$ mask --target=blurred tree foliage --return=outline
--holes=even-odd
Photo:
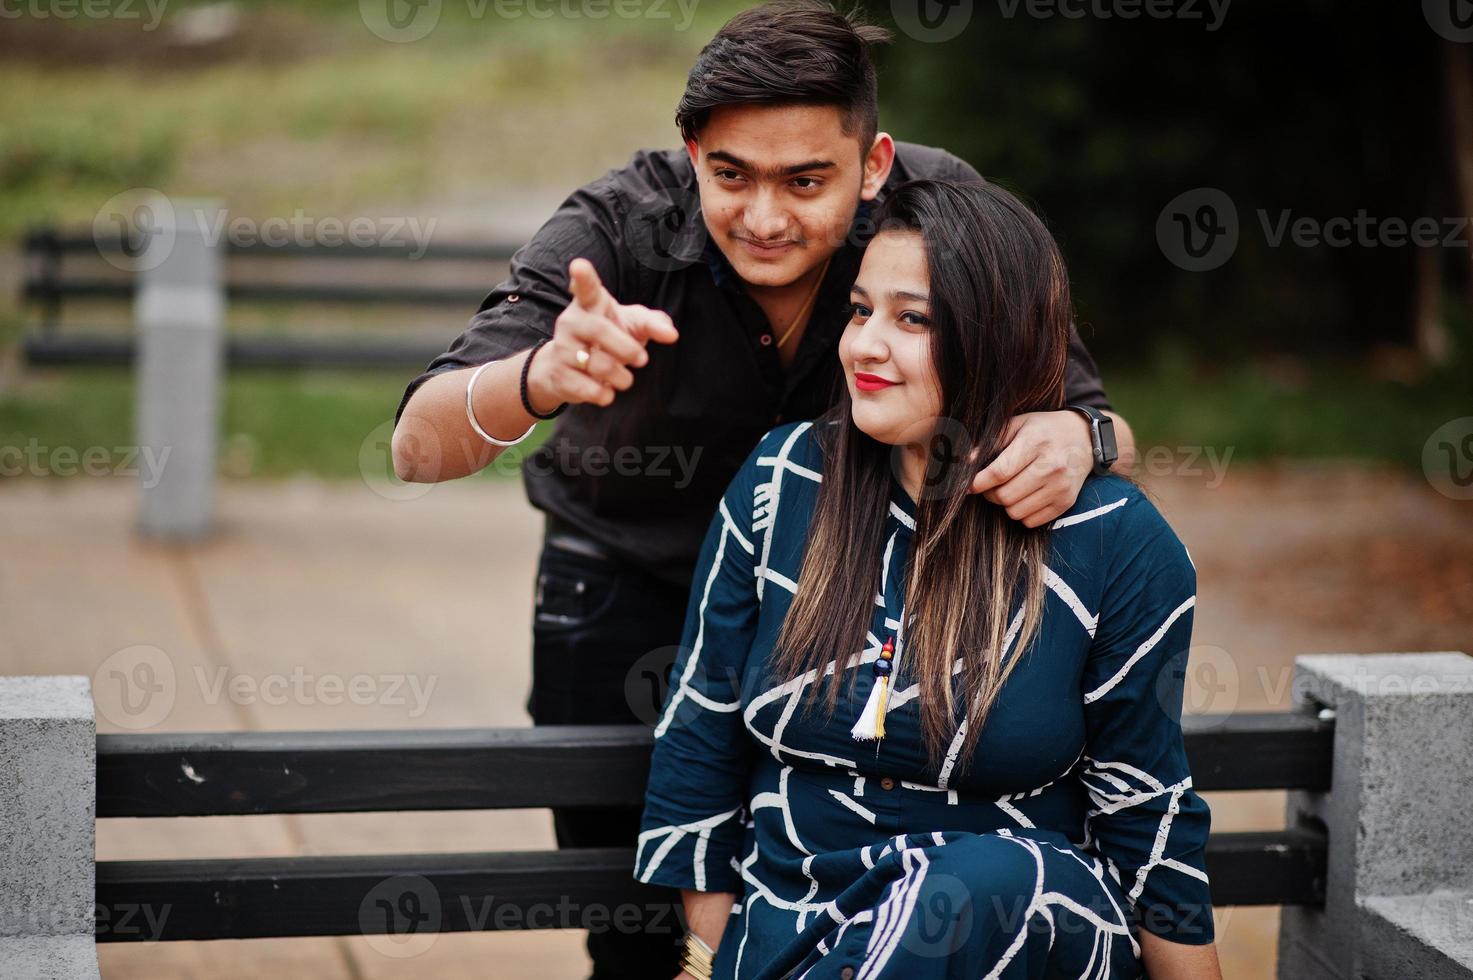
[[[1288,218],[1445,218],[1469,212],[1456,190],[1445,84],[1445,45],[1416,3],[1349,5],[1328,0],[1231,3],[1217,28],[1206,0],[1174,0],[1166,9],[1195,12],[1200,19],[1104,16],[1129,0],[1064,0],[1077,17],[1024,0],[974,0],[965,32],[945,43],[924,43],[897,29],[895,45],[881,54],[882,127],[904,138],[946,147],[1029,200],[1044,213],[1070,261],[1077,306],[1090,343],[1106,361],[1138,358],[1169,337],[1211,356],[1265,351],[1358,353],[1375,344],[1414,344],[1420,285],[1450,296],[1468,296],[1469,231],[1463,228],[1460,248],[1439,248],[1420,263],[1416,247],[1299,247],[1286,237],[1274,247],[1271,234]],[[1230,261],[1209,272],[1187,272],[1170,263],[1156,241],[1156,219],[1173,197],[1201,186],[1221,189],[1236,205],[1241,240]],[[891,7],[869,0],[871,19],[894,26]],[[951,0],[958,13],[972,0]]]

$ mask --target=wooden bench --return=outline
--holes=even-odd
[[[572,726],[511,729],[97,735],[96,817],[160,817],[641,805],[652,741],[644,727]],[[169,909],[160,929],[100,929],[98,942],[342,935],[419,929],[446,932],[489,929],[583,927],[609,921],[609,910],[633,904],[646,908],[663,900],[660,892],[633,880],[633,849],[127,861],[101,861],[95,866],[98,919],[113,922],[139,908]],[[1186,719],[1186,743],[1196,788],[1207,791],[1289,789],[1322,792],[1330,787],[1335,722],[1308,711],[1196,716]],[[1215,905],[1319,906],[1325,901],[1327,840],[1324,829],[1313,822],[1281,831],[1213,833],[1206,859]],[[439,920],[427,924],[389,895],[382,914],[364,914],[365,896],[394,880],[434,889]]]
[[[249,241],[234,243],[227,238],[221,246],[233,269],[237,259],[278,275],[235,276],[224,284],[224,299],[233,304],[321,304],[359,309],[387,306],[423,306],[455,309],[458,324],[464,311],[474,310],[500,276],[478,270],[502,270],[519,244],[511,242],[431,242],[422,248],[412,242],[363,243],[341,238],[330,243]],[[133,363],[136,345],[133,336],[125,331],[62,327],[66,304],[73,302],[132,302],[138,278],[125,267],[143,250],[135,231],[103,237],[40,226],[24,235],[21,246],[25,269],[21,287],[21,302],[35,310],[35,323],[22,340],[22,357],[33,365],[127,365]],[[411,339],[382,336],[322,339],[292,329],[259,336],[227,336],[225,347],[226,364],[232,368],[281,367],[421,368],[446,348],[446,338]],[[398,276],[345,275],[342,281],[302,281],[302,277],[279,274],[303,260],[390,260]],[[457,263],[476,262],[478,284],[467,286],[424,284]],[[97,269],[99,257],[123,266]],[[78,273],[75,265],[88,260],[90,264]]]

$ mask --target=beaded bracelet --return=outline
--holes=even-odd
[[[554,418],[561,414],[567,407],[568,403],[564,402],[551,412],[546,414],[538,413],[531,404],[529,396],[528,382],[530,367],[533,358],[541,348],[550,342],[551,338],[544,338],[536,343],[526,358],[522,368],[520,382],[520,395],[523,407],[529,415],[537,419],[546,420]]]

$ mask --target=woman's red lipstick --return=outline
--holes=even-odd
[[[875,375],[861,372],[856,372],[854,376],[856,387],[865,391],[875,391],[890,387],[898,383]]]

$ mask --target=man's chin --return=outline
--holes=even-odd
[[[751,285],[767,287],[781,287],[791,285],[801,277],[806,270],[797,262],[770,263],[745,259],[733,266],[743,281]]]

